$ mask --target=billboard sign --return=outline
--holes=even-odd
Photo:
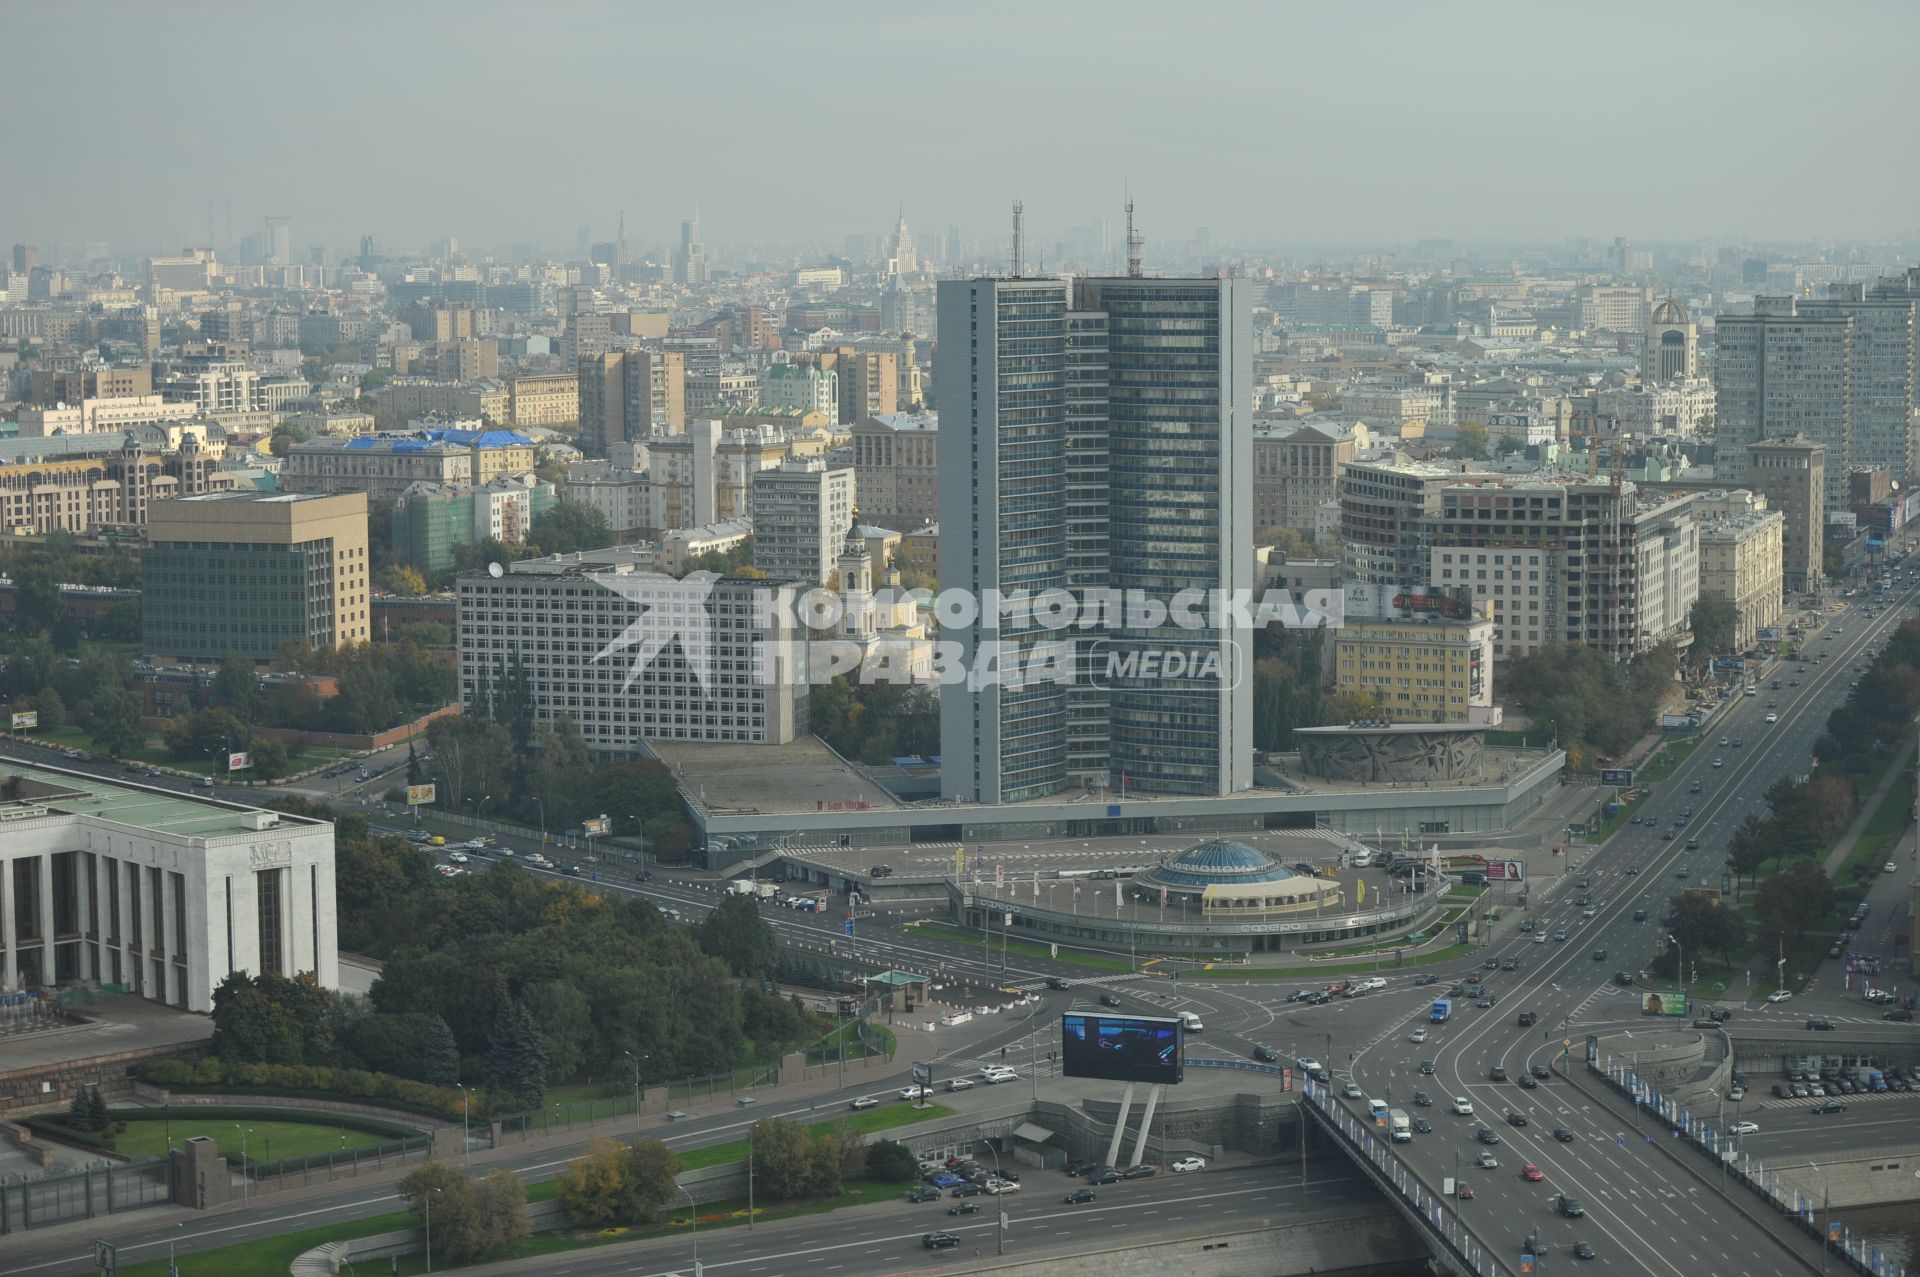
[[[1485,868],[1487,882],[1518,882],[1524,880],[1524,863],[1517,860],[1487,860]]]
[[[252,764],[252,757],[250,752],[244,751],[230,751],[227,756],[227,767],[229,772],[249,768]]]
[[[1633,783],[1633,769],[1608,769],[1601,772],[1601,785],[1608,787],[1631,787]]]
[[[26,711],[16,711],[11,714],[11,730],[18,731],[37,727],[38,721],[37,709]]]
[[[604,836],[609,832],[610,824],[608,817],[603,816],[596,818],[585,818],[582,822],[582,828],[584,833],[589,836]]]
[[[1062,1017],[1062,1072],[1065,1077],[1159,1084],[1179,1084],[1183,1076],[1183,1039],[1181,1023],[1177,1019],[1071,1012]]]
[[[436,799],[436,786],[432,783],[411,785],[406,787],[406,800],[409,805],[432,805]]]
[[[1687,1014],[1687,994],[1683,989],[1649,990],[1642,995],[1642,1015],[1663,1015],[1675,1018],[1684,1018]]]

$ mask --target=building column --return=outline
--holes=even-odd
[[[94,885],[88,876],[80,872],[86,853],[75,851],[73,882],[74,880],[76,926],[79,936],[79,955],[75,974],[83,979],[96,977],[95,944],[89,933],[97,930],[97,920],[94,915]]]
[[[40,928],[42,935],[42,965],[41,978],[43,986],[57,985],[57,973],[55,965],[55,923],[53,905],[53,855],[49,853],[39,857],[39,882]]]
[[[139,972],[138,963],[131,951],[133,911],[131,884],[137,879],[138,868],[126,861],[114,861],[113,871],[119,878],[119,929],[122,972],[122,982],[131,990],[137,990],[144,987],[144,980]]]
[[[0,858],[0,947],[4,947],[4,969],[0,976],[0,991],[11,992],[18,987],[17,941],[15,926],[15,911],[12,900],[13,886],[13,861]]]
[[[160,873],[160,911],[162,922],[162,987],[158,999],[168,1005],[174,1005],[176,998],[184,1006],[184,989],[177,975],[173,959],[182,941],[178,933],[178,922],[172,906],[172,873],[163,869]]]

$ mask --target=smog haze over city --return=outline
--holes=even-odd
[[[1023,198],[1036,237],[1117,209],[1127,183],[1163,243],[1208,226],[1215,244],[1394,242],[1439,236],[1474,242],[1630,234],[1636,238],[1873,239],[1914,230],[1920,171],[1901,158],[1920,100],[1909,55],[1920,39],[1920,7],[1905,3],[1468,4],[1146,3],[783,4],[475,3],[12,3],[0,9],[16,101],[37,104],[31,124],[0,137],[15,235],[174,249],[288,215],[301,243],[345,248],[370,230],[392,244],[571,245],[578,224],[607,239],[621,210],[636,247],[663,245],[697,204],[712,242],[790,247],[833,241],[903,203],[919,224],[1002,234],[1008,201]],[[75,78],[100,57],[113,72]]]

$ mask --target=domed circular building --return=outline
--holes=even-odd
[[[1342,896],[1339,882],[1300,873],[1281,865],[1263,852],[1236,840],[1212,839],[1187,849],[1132,878],[1134,893],[1144,899],[1159,900],[1211,914],[1258,914],[1338,905]]]

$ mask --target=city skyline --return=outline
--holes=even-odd
[[[493,5],[345,6],[343,21],[317,31],[286,13],[212,3],[151,9],[109,4],[14,9],[7,24],[16,48],[92,48],[102,19],[152,67],[217,66],[227,100],[253,105],[212,115],[194,109],[196,74],[171,113],[154,74],[103,77],[81,96],[66,95],[70,58],[25,59],[15,81],[23,97],[63,101],[47,122],[0,138],[7,171],[34,175],[14,188],[7,233],[26,242],[108,242],[145,250],[233,239],[289,217],[294,248],[347,248],[368,231],[396,244],[572,245],[581,224],[610,239],[620,215],[637,250],[668,251],[697,208],[711,249],[832,242],[857,229],[884,235],[898,207],[923,235],[958,228],[983,247],[1005,238],[1008,202],[1025,199],[1037,245],[1090,216],[1115,219],[1130,183],[1153,256],[1178,246],[1390,242],[1421,238],[1876,239],[1915,234],[1920,175],[1886,162],[1880,132],[1856,122],[1912,118],[1920,92],[1899,59],[1920,32],[1920,13],[1896,4],[1853,4],[1850,22],[1814,21],[1787,5],[1613,6],[1603,29],[1516,6],[1494,6],[1470,29],[1449,9],[1393,5],[1327,12],[1295,6],[1214,5],[1167,29],[1150,8],[983,6],[904,20],[878,5],[856,6],[837,22],[748,4],[725,18],[585,3],[562,7],[551,59],[519,10]],[[900,159],[863,182],[819,163],[854,132],[889,134]],[[1079,83],[1071,66],[1153,77],[1153,87],[1125,105]],[[819,127],[792,131],[753,82],[807,99]],[[418,128],[464,102],[484,124],[467,130]],[[1071,151],[1009,144],[1037,132],[1076,139]],[[862,75],[818,106],[838,60]],[[88,163],[89,140],[114,146],[115,164]],[[509,74],[474,76],[511,52],[522,62]],[[311,96],[295,110],[277,96],[304,80]],[[126,142],[129,120],[151,120],[144,145]],[[539,181],[502,180],[536,158]],[[654,125],[687,111],[700,127]],[[724,60],[697,54],[724,42]]]

